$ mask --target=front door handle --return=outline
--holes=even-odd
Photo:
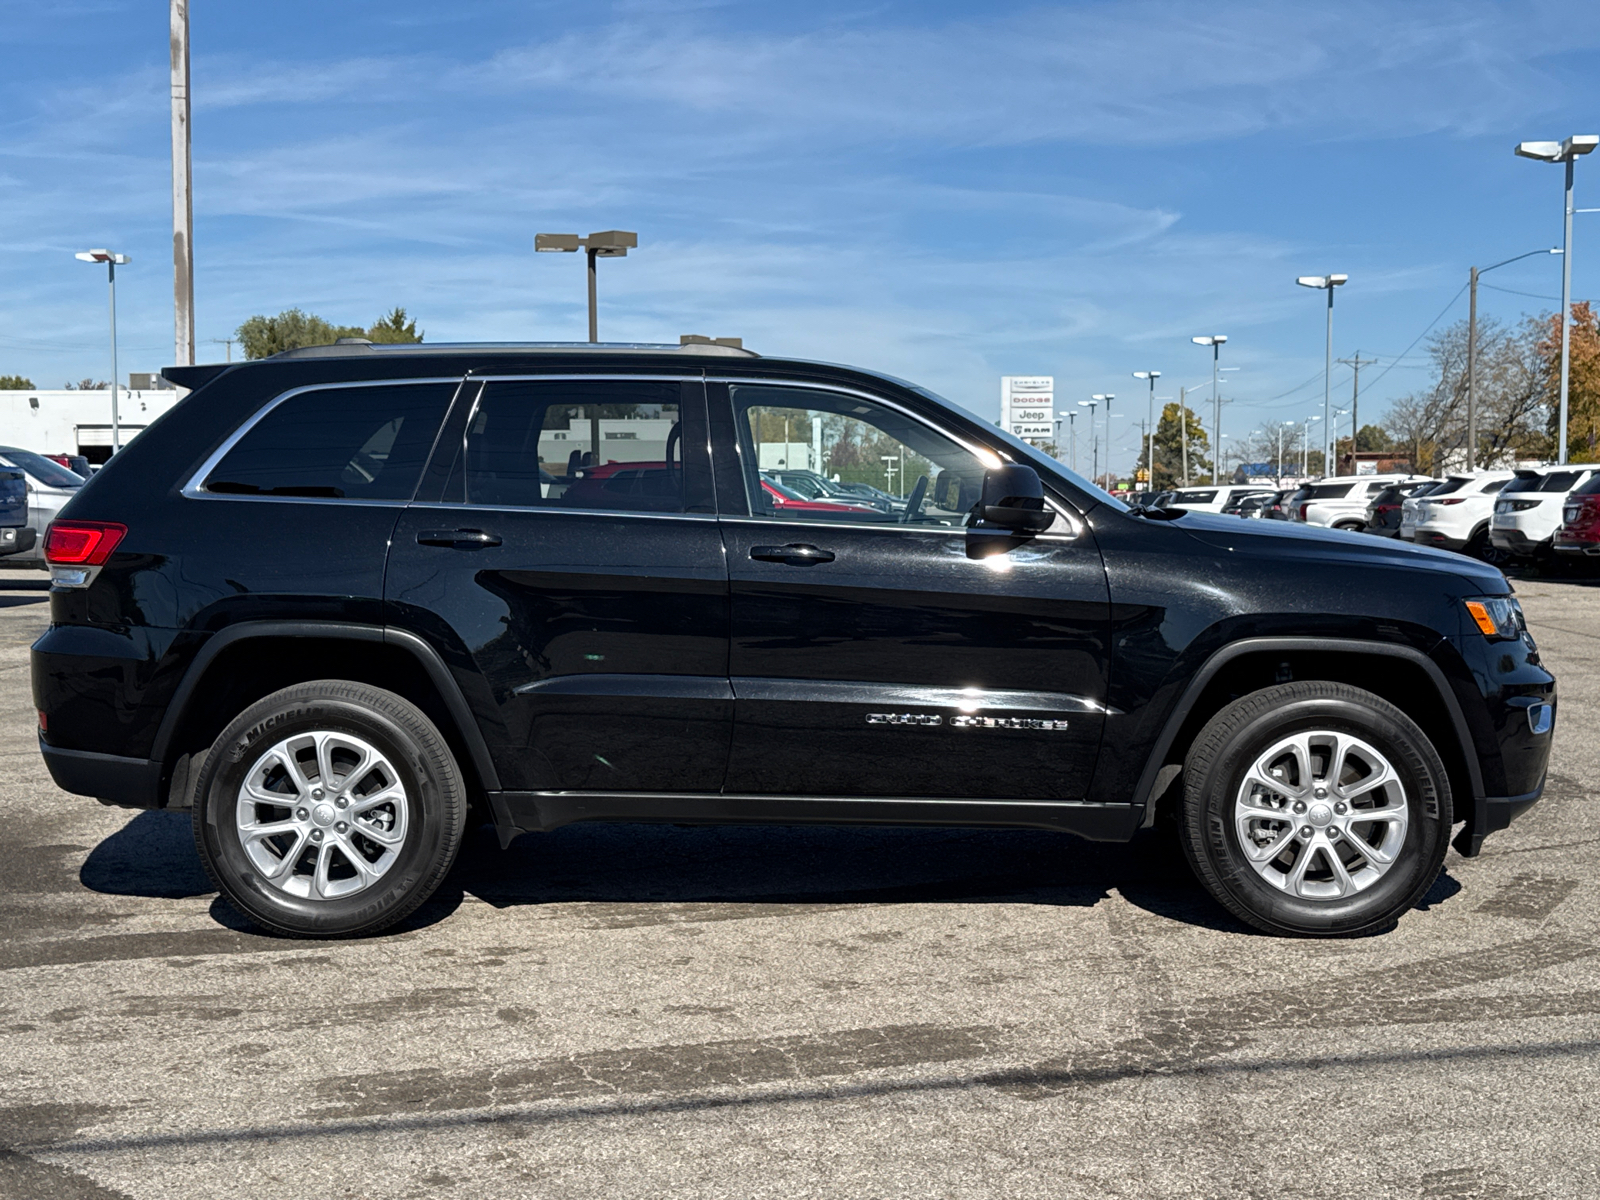
[[[806,544],[791,544],[780,546],[752,546],[748,556],[753,560],[781,563],[789,565],[810,565],[835,561],[835,556],[833,552]]]
[[[416,540],[419,544],[468,549],[484,548],[501,545],[501,539],[497,536],[479,529],[458,529],[456,530],[424,530],[417,533]]]

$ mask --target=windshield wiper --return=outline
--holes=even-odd
[[[204,489],[212,493],[318,498],[343,498],[345,494],[341,488],[321,485],[287,485],[264,488],[249,483],[233,481],[209,481]]]

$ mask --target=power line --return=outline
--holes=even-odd
[[[1467,290],[1470,285],[1470,281],[1462,286],[1428,326],[1417,336],[1409,346],[1374,379],[1369,384],[1369,390],[1382,380],[1393,367],[1410,354],[1416,346],[1443,318]]]

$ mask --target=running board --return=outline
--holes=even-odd
[[[1094,841],[1127,841],[1134,836],[1142,810],[1128,804],[1102,804],[1083,801],[1010,801],[936,798],[780,797],[758,795],[564,791],[524,792],[501,791],[488,793],[502,847],[522,832],[549,831],[571,823],[590,821],[695,824],[867,824],[911,826],[1030,828],[1068,832]]]

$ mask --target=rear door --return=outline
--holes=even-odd
[[[715,792],[723,782],[733,715],[728,676],[728,584],[710,482],[703,383],[697,378],[538,377],[486,378],[455,405],[416,503],[403,514],[393,540],[385,591],[387,620],[424,637],[440,651],[476,711],[505,789],[518,791]]]
[[[1087,791],[1103,729],[1110,603],[1102,561],[1087,526],[1064,514],[1051,534],[994,545],[969,541],[966,525],[994,451],[965,443],[888,398],[815,386],[736,382],[710,385],[714,441],[732,593],[731,673],[736,700],[735,730],[726,789],[730,793],[832,797],[1081,799]],[[763,475],[800,467],[842,484],[870,485],[888,504],[779,503]]]

